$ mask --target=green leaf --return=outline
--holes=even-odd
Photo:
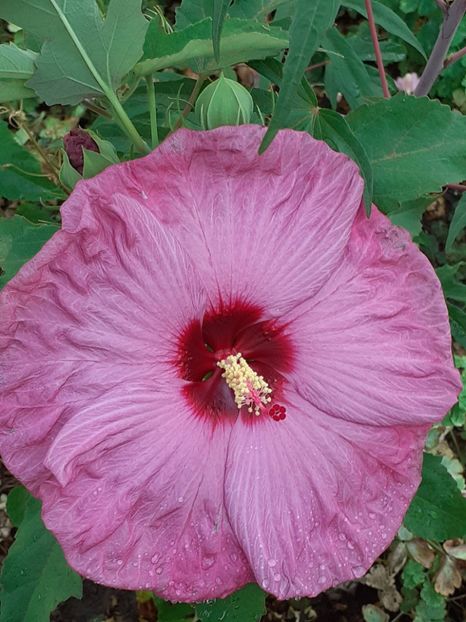
[[[26,199],[31,200],[46,200],[58,196],[57,189],[45,176],[41,176],[42,172],[38,161],[28,150],[18,144],[14,139],[14,134],[8,128],[7,124],[0,120],[0,195],[10,200]]]
[[[447,305],[448,310],[452,335],[455,341],[456,341],[462,346],[466,349],[466,312],[465,312],[455,305],[451,304]]]
[[[354,133],[365,148],[373,168],[374,180],[374,202],[382,207],[386,205],[391,206],[395,202],[404,202],[432,192],[438,192],[444,184],[458,182],[466,177],[466,118],[434,100],[400,94],[390,99],[363,106],[347,115],[347,120]]]
[[[36,93],[25,85],[25,80],[0,80],[0,103],[8,102],[36,97]]]
[[[421,233],[422,225],[422,216],[426,209],[432,202],[432,198],[428,196],[423,196],[416,199],[399,203],[394,203],[393,205],[385,204],[384,206],[384,211],[390,218],[391,222],[395,225],[403,227],[409,231],[413,237]]]
[[[389,622],[389,618],[388,614],[383,611],[378,607],[374,605],[371,604],[362,606],[362,610],[364,622]]]
[[[212,31],[212,40],[214,56],[217,63],[220,59],[220,50],[221,34],[223,26],[230,0],[213,0]]]
[[[170,34],[160,33],[156,23],[152,22],[147,33],[144,49],[144,60],[136,65],[136,72],[140,75],[147,75],[167,67],[184,68],[189,67],[198,73],[208,73],[225,66],[247,61],[253,57],[259,59],[274,55],[287,46],[288,42],[286,35],[279,29],[267,27],[251,21],[231,19],[224,22],[219,62],[215,60],[212,42],[212,18],[207,18],[184,29]]]
[[[141,12],[141,0],[111,0],[105,21],[103,20],[95,0],[82,0],[78,3],[65,0],[2,0],[0,7],[0,17],[12,22],[45,41],[36,62],[37,70],[29,84],[46,103],[76,104],[84,98],[99,95],[119,86],[124,75],[131,70],[142,54],[142,44],[148,24]]]
[[[14,527],[19,527],[25,515],[27,503],[30,496],[27,490],[21,486],[17,486],[11,490],[7,497],[6,510],[9,518]]]
[[[456,207],[451,221],[445,246],[445,252],[450,253],[453,249],[453,243],[462,232],[466,226],[466,193],[463,193]]]
[[[236,17],[244,19],[256,19],[262,21],[273,11],[279,7],[290,3],[290,0],[236,0],[229,9],[228,14],[232,17]]]
[[[258,622],[265,612],[265,593],[255,584],[250,584],[225,599],[220,599],[216,600],[211,603],[203,603],[196,605],[196,615],[200,618],[201,622]]]
[[[227,14],[231,17],[243,19],[255,19],[260,21],[264,21],[267,15],[280,6],[289,3],[289,0],[235,0],[233,4],[226,10]],[[183,0],[178,8],[176,12],[176,29],[179,30],[213,15],[213,0]],[[227,0],[224,1],[228,5]]]
[[[446,609],[445,598],[436,592],[430,581],[426,581],[423,586],[421,592],[421,600],[415,609],[416,615],[414,622],[444,622],[446,613]]]
[[[458,277],[458,272],[461,268],[463,264],[459,263],[455,265],[446,264],[436,269],[436,273],[441,283],[445,297],[452,300],[460,302],[466,302],[466,285]]]
[[[374,16],[376,23],[381,26],[387,31],[403,40],[414,48],[426,59],[426,55],[422,46],[411,31],[403,19],[398,16],[394,11],[380,2],[373,0],[372,4]],[[367,18],[367,13],[364,0],[343,0],[342,3],[347,7],[352,9]]]
[[[60,547],[51,533],[47,531],[40,517],[41,502],[29,496],[24,508],[24,514],[19,526],[15,540],[4,562],[0,578],[1,596],[0,622],[49,622],[51,613],[59,603],[71,597],[82,598],[82,580],[68,565]]]
[[[13,43],[0,45],[0,78],[5,79],[17,79],[26,80],[32,77],[35,70],[34,62],[38,55],[30,50],[24,50],[19,48]],[[2,83],[0,81],[0,89]]]
[[[443,465],[441,457],[428,454],[424,454],[421,484],[411,504],[405,517],[405,525],[411,532],[420,537],[436,541],[442,541],[447,539],[460,538],[466,536],[466,500],[460,493],[454,480]]]
[[[335,28],[330,28],[323,40],[323,45],[329,53],[329,61],[325,71],[325,81],[327,93],[333,105],[336,106],[337,93],[341,92],[352,109],[356,108],[364,103],[370,97],[382,97],[381,83],[373,81],[365,65],[344,36]]]
[[[365,182],[365,187],[364,198],[366,209],[370,213],[373,185],[372,168],[364,148],[358,140],[342,115],[330,109],[319,109],[315,119],[314,134],[315,138],[321,139],[328,143],[330,147],[346,154],[357,163]]]
[[[311,2],[307,0],[296,0],[295,12],[289,35],[290,39],[288,55],[284,66],[281,87],[274,114],[259,151],[263,152],[268,146],[279,129],[287,126],[292,103],[302,79],[305,69],[318,46],[322,35],[333,23],[340,5],[339,0],[315,0]]]
[[[39,225],[31,223],[21,216],[15,216],[12,218],[0,218],[0,287],[4,286],[16,273],[23,264],[34,256],[40,249],[43,245],[58,229],[56,225],[48,224],[41,224]]]
[[[419,563],[411,559],[409,559],[403,569],[401,577],[403,584],[406,589],[412,589],[421,586],[424,582],[426,578],[426,573],[424,567]]]
[[[183,603],[172,604],[157,597],[154,597],[154,599],[157,611],[157,622],[185,622],[187,618],[192,617],[193,613],[193,606]]]

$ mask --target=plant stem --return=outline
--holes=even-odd
[[[444,65],[444,60],[450,46],[453,37],[462,18],[466,11],[466,0],[455,0],[452,4],[448,6],[444,14],[443,22],[433,49],[415,92],[415,96],[423,96],[428,94],[438,76],[442,70]]]
[[[365,4],[370,31],[376,59],[377,66],[380,78],[383,94],[385,98],[390,98],[390,94],[384,67],[382,55],[378,38],[377,30],[373,13],[372,2],[371,0],[365,0]]]
[[[181,126],[184,118],[186,118],[193,106],[200,92],[202,86],[205,80],[205,76],[203,74],[199,74],[195,84],[188,101],[185,106],[181,114],[178,118],[175,124],[174,129],[175,130],[179,129]]]
[[[440,10],[444,13],[447,11],[448,7],[448,6],[445,1],[446,0],[435,0],[436,4],[439,6]]]
[[[40,157],[52,178],[53,183],[58,186],[68,194],[69,194],[69,190],[61,182],[59,174],[59,170],[54,164],[45,150],[40,146],[33,133],[27,125],[28,124],[15,120],[16,125],[27,134],[29,140]]]
[[[146,142],[140,135],[136,128],[128,116],[117,96],[112,90],[105,93],[105,94],[113,109],[115,114],[115,118],[119,123],[123,130],[132,141],[138,151],[145,153],[149,153],[150,149]]]
[[[464,56],[466,55],[466,47],[462,48],[456,52],[451,54],[445,59],[444,64],[444,68],[452,64],[460,59]]]
[[[151,134],[151,138],[152,148],[155,148],[159,143],[157,120],[156,96],[155,91],[155,86],[152,74],[145,77],[147,89],[148,99],[149,112],[150,116]]]

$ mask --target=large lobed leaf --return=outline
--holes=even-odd
[[[11,547],[3,565],[2,573],[0,577],[1,599],[0,622],[49,622],[51,613],[57,604],[72,596],[82,598],[82,579],[68,566],[61,549],[53,536],[45,527],[40,516],[41,503],[26,493],[17,495],[8,503],[8,509],[18,529],[15,541]]]
[[[231,17],[245,19],[256,19],[259,21],[264,21],[267,15],[281,5],[288,3],[291,0],[237,0],[227,9],[227,14]],[[176,28],[180,30],[196,22],[213,16],[213,3],[219,0],[183,0],[176,12]]]
[[[275,55],[289,44],[285,33],[279,29],[267,27],[255,22],[237,19],[226,20],[223,27],[220,54],[219,60],[215,59],[212,41],[212,18],[207,18],[182,30],[169,34],[162,33],[158,27],[157,20],[153,20],[148,30],[144,47],[144,59],[136,67],[137,74],[146,75],[168,67],[183,68],[189,67],[198,73],[209,73],[219,68],[246,61],[252,58],[259,59]]]
[[[30,50],[24,50],[13,44],[2,44],[0,47],[0,103],[26,98],[35,97],[34,91],[26,86],[25,82],[31,78],[35,70],[35,61],[37,54]]]
[[[76,104],[84,98],[103,94],[106,88],[117,88],[124,75],[132,68],[142,55],[142,44],[148,24],[141,12],[141,0],[111,0],[105,21],[101,16],[95,0],[81,0],[75,3],[64,0],[2,0],[0,4],[0,17],[14,23],[44,41],[37,63],[37,70],[29,84],[46,103]]]
[[[365,149],[372,166],[374,178],[374,202],[383,208],[392,208],[394,204],[416,199],[427,193],[438,192],[443,185],[459,181],[466,178],[466,118],[437,101],[400,94],[390,99],[362,106],[349,114],[347,120],[354,133]]]

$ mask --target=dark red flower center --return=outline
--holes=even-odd
[[[253,305],[238,301],[230,305],[221,305],[206,312],[202,318],[192,320],[182,332],[179,339],[176,363],[181,377],[186,381],[185,394],[191,406],[198,415],[216,417],[223,415],[237,415],[239,411],[232,390],[222,376],[224,370],[217,365],[232,355],[240,354],[253,371],[264,379],[271,391],[271,401],[265,410],[275,420],[285,419],[285,408],[278,403],[283,391],[284,374],[291,369],[293,358],[293,349],[291,341],[286,332],[286,325],[270,319],[265,319],[263,310]],[[240,412],[250,416],[247,409],[243,407]]]

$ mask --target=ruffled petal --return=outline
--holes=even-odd
[[[439,421],[454,403],[461,388],[458,371],[453,367],[448,316],[440,284],[428,260],[411,241],[407,232],[392,225],[374,206],[369,220],[361,212],[353,227],[351,238],[341,265],[315,297],[307,299],[287,315],[288,329],[293,336],[296,346],[295,367],[289,378],[297,391],[311,403],[327,413],[345,419],[373,425],[410,424]]]
[[[277,314],[294,305],[297,300],[318,290],[341,260],[355,214],[362,198],[363,184],[355,164],[344,155],[335,153],[323,142],[314,140],[308,134],[286,130],[281,131],[264,154],[259,156],[258,151],[265,129],[257,126],[221,127],[209,132],[178,131],[147,157],[124,165],[124,179],[132,181],[126,191],[138,197],[178,238],[197,266],[207,290],[226,303],[240,299],[251,300]],[[111,170],[87,185],[95,193],[107,192]],[[74,209],[69,202],[68,211]]]
[[[420,480],[420,458],[427,426],[399,426],[385,427],[355,424],[333,419],[314,408],[297,395],[290,395],[287,401],[288,416],[284,421],[276,422],[269,419],[260,425],[244,426],[238,420],[231,437],[226,471],[225,490],[226,506],[232,527],[254,571],[257,583],[280,599],[314,595],[339,583],[362,576],[377,557],[391,542]]]
[[[232,531],[225,511],[223,498],[225,459],[231,424],[213,426],[188,411],[179,386],[175,390],[154,392],[151,383],[136,381],[116,388],[80,410],[55,436],[44,461],[51,475],[40,487],[38,492],[43,501],[43,517],[46,525],[57,537],[71,566],[81,574],[97,582],[129,589],[150,589],[168,600],[196,601],[222,597],[252,580],[251,570]]]

